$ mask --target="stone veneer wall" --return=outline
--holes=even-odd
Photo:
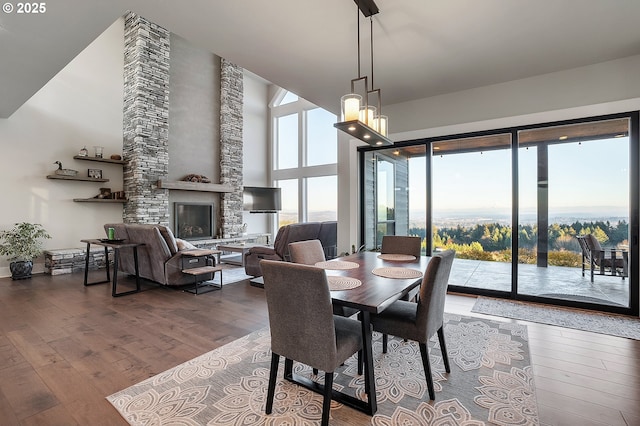
[[[228,238],[242,234],[243,187],[243,69],[221,57],[220,124],[220,168],[221,174],[220,183],[229,185],[234,188],[234,192],[221,194],[221,225],[223,233],[223,237]]]
[[[167,189],[157,189],[156,180],[167,177],[169,160],[168,149],[169,72],[170,61],[170,32],[131,12],[125,16],[124,111],[124,124],[123,156],[127,163],[124,168],[123,184],[128,200],[124,208],[123,219],[124,223],[144,223],[169,225],[169,195]]]

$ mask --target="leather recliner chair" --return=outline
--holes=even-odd
[[[325,222],[312,222],[292,224],[283,226],[279,229],[273,244],[273,246],[255,246],[248,250],[245,254],[244,262],[246,274],[256,277],[262,276],[260,265],[260,260],[264,259],[271,260],[290,261],[288,245],[292,242],[311,240],[317,239],[321,241],[327,259],[334,258],[337,251],[337,222],[333,221]]]

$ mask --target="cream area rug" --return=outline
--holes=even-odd
[[[223,285],[225,285],[253,278],[252,276],[246,274],[244,267],[231,267],[222,269],[222,281]],[[215,273],[214,278],[211,282],[216,284],[220,284],[221,274],[219,273]]]
[[[429,400],[418,344],[390,337],[388,353],[382,354],[381,335],[375,332],[373,345],[378,411],[373,417],[333,401],[330,416],[331,425],[505,425],[538,425],[537,404],[528,348],[526,326],[447,314],[445,333],[452,373],[445,372],[436,338],[429,344],[436,397],[435,401]],[[318,425],[321,417],[322,396],[284,380],[282,361],[279,371],[272,415],[264,415],[271,355],[269,329],[265,328],[114,394],[107,398],[130,425]],[[335,374],[335,388],[359,397],[364,394],[364,377],[357,374],[357,361],[353,356]],[[321,381],[324,374],[314,376],[311,369],[299,363],[294,363],[294,372]]]
[[[472,308],[472,312],[540,323],[604,334],[640,340],[640,319],[634,317],[551,306],[514,301],[479,297]]]

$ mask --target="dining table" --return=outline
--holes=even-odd
[[[326,272],[333,304],[357,309],[362,329],[366,401],[333,389],[332,396],[334,400],[371,415],[377,411],[377,406],[372,348],[372,332],[370,320],[371,313],[380,313],[394,302],[406,295],[422,282],[422,277],[431,258],[427,256],[420,257],[388,254],[384,255],[377,252],[363,251],[316,264],[315,266],[323,268]],[[285,371],[285,378],[317,392],[323,392],[323,386],[303,377],[297,376],[291,371]],[[338,285],[332,287],[332,282]]]

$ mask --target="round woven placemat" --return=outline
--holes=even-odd
[[[355,278],[338,276],[327,276],[328,283],[330,291],[342,290],[346,290],[355,288],[361,285],[362,283],[361,281]]]
[[[411,261],[416,260],[416,257],[412,255],[402,254],[384,253],[386,254],[381,254],[377,257],[383,260],[394,261]]]
[[[371,272],[376,275],[388,278],[396,278],[400,279],[417,278],[423,276],[421,271],[409,268],[397,267],[383,267],[381,268],[376,268]]]
[[[332,270],[344,270],[358,268],[359,264],[354,262],[344,261],[325,261],[321,262],[317,262],[314,266],[325,269]]]

